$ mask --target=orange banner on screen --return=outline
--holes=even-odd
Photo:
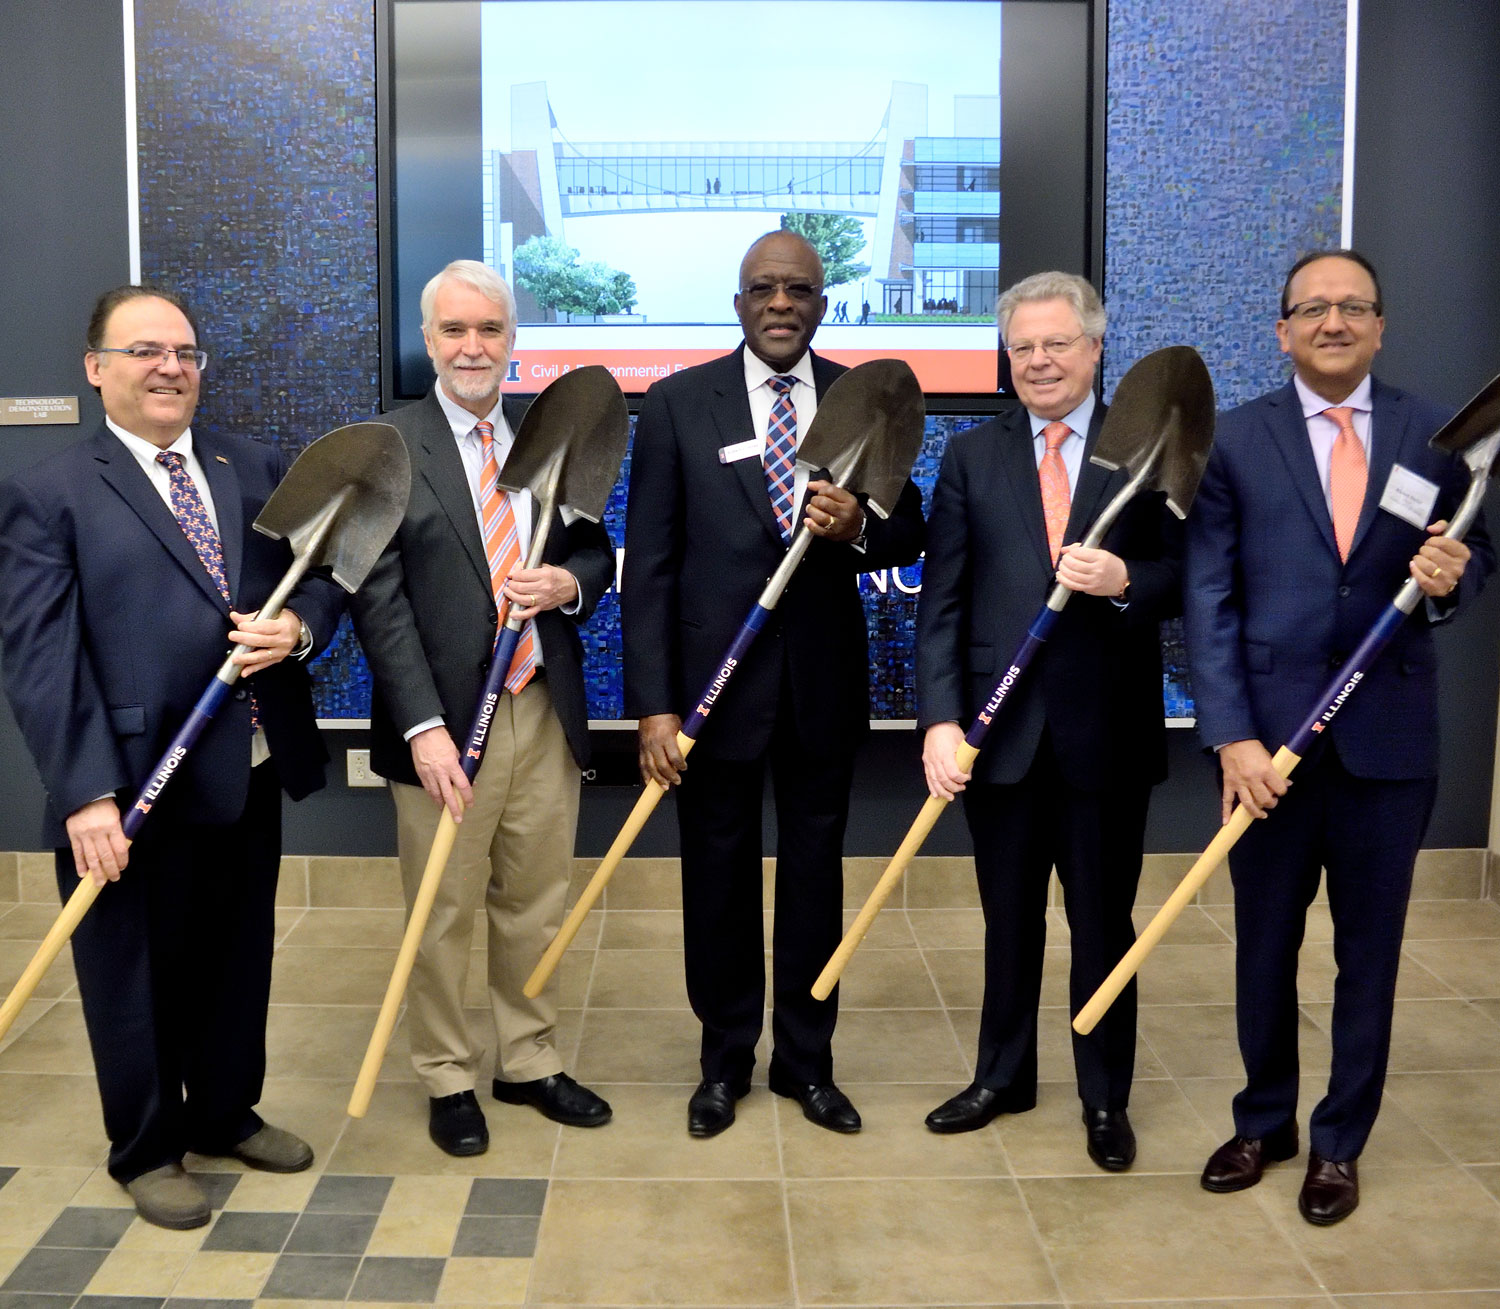
[[[712,349],[522,349],[513,356],[503,391],[534,394],[561,375],[579,367],[596,364],[606,366],[626,394],[641,394],[654,382],[693,366],[719,357],[726,352]],[[948,349],[888,351],[834,348],[817,354],[848,366],[882,358],[899,357],[913,369],[923,390],[932,393],[994,393],[997,385],[997,357],[994,349]]]

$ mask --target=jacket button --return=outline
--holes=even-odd
[[[1338,596],[1341,598],[1347,598],[1351,593],[1351,588],[1347,585],[1341,585],[1338,589]]]
[[[243,687],[238,687],[233,694],[233,698],[237,701],[243,701],[247,699],[249,693],[247,689]]]

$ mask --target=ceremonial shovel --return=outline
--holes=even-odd
[[[1168,929],[1254,821],[1242,804],[1235,811],[1129,950],[1074,1019],[1073,1028],[1083,1035],[1090,1033]],[[1271,760],[1280,777],[1288,776],[1358,687],[1370,667],[1403,622],[1424,597],[1415,579],[1409,577],[1332,680],[1307,718]],[[1470,473],[1470,485],[1444,535],[1460,541],[1479,512],[1500,446],[1500,379],[1498,375],[1428,442],[1432,447],[1461,456]]]
[[[1211,380],[1201,359],[1191,347],[1175,346],[1153,352],[1135,364],[1120,380],[1090,460],[1108,470],[1125,469],[1130,478],[1100,514],[1082,543],[1087,548],[1097,547],[1127,503],[1145,489],[1165,491],[1168,507],[1180,518],[1185,517],[1196,492],[1212,441],[1214,404]],[[949,801],[931,795],[844,938],[811,988],[814,998],[825,999]],[[957,750],[955,760],[960,771],[970,771],[992,723],[1042,644],[1046,641],[1073,592],[1057,582],[1002,677]]]
[[[911,368],[899,360],[873,360],[840,375],[819,403],[812,423],[798,451],[798,462],[811,470],[828,470],[827,480],[846,490],[866,493],[868,507],[885,518],[895,506],[921,445],[926,404]],[[689,754],[714,705],[777,604],[814,537],[804,523],[795,534],[787,552],[758,599],[676,738],[682,756]],[[609,850],[522,990],[530,998],[539,993],[667,788],[648,784]]]
[[[499,478],[499,487],[512,493],[530,489],[536,501],[530,548],[521,567],[531,570],[541,565],[554,510],[561,505],[595,522],[601,519],[625,453],[629,435],[628,409],[617,383],[603,366],[585,366],[558,377],[529,407]],[[380,1013],[346,1111],[358,1119],[366,1113],[431,909],[458,830],[452,812],[444,806]],[[524,621],[511,616],[508,600],[503,607],[495,649],[460,763],[471,784],[478,773],[485,752],[489,728],[524,627]]]
[[[257,531],[290,544],[295,560],[256,616],[263,619],[276,618],[308,568],[329,565],[335,581],[351,593],[358,588],[400,522],[406,508],[410,477],[405,447],[394,427],[379,423],[359,423],[339,428],[308,445],[294,462],[253,523]],[[241,673],[230,652],[120,822],[126,839],[132,840],[193,745],[219,710]],[[0,1009],[1,1039],[102,888],[86,875],[80,882]]]

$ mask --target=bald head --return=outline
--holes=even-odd
[[[776,231],[762,236],[750,246],[741,264],[739,290],[733,299],[748,349],[770,367],[780,372],[794,367],[805,354],[828,305],[823,292],[823,267],[815,248],[804,238],[792,232]]]

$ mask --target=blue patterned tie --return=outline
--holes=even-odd
[[[797,423],[795,406],[791,398],[791,390],[797,379],[791,375],[778,375],[770,378],[768,383],[776,395],[769,417],[764,458],[764,471],[773,510],[776,516],[783,541],[790,542],[792,515]]]
[[[220,539],[207,512],[196,486],[186,469],[182,455],[176,452],[160,452],[155,459],[167,469],[169,475],[171,507],[187,539],[192,545],[210,578],[226,604],[231,603]],[[252,731],[259,727],[258,708],[252,691],[250,704]]]

